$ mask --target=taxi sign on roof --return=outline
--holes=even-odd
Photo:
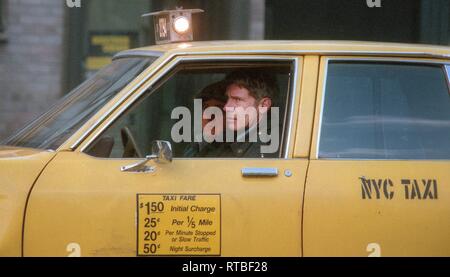
[[[204,12],[200,9],[186,9],[178,8],[175,10],[167,10],[149,13],[143,15],[141,17],[154,16],[155,36],[155,40],[157,44],[163,44],[177,42],[193,41],[192,18],[192,14],[197,13]]]

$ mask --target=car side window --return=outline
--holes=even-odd
[[[174,158],[276,158],[281,157],[288,113],[286,109],[288,100],[293,66],[291,62],[223,62],[219,61],[209,62],[182,62],[151,88],[119,118],[87,148],[87,153],[93,156],[107,158],[136,158],[151,154],[152,141],[163,140],[171,143]]]
[[[321,123],[318,158],[346,159],[450,159],[450,103],[449,84],[446,77],[445,67],[435,64],[397,63],[338,61],[329,61]]]

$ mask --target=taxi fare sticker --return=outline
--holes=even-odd
[[[137,201],[138,216],[137,225],[137,256],[221,256],[221,198],[219,194],[200,194],[137,194]]]

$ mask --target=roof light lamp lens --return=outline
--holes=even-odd
[[[185,17],[184,16],[180,16],[174,20],[174,28],[177,33],[182,34],[186,33],[189,29],[190,28],[190,24],[189,20]]]

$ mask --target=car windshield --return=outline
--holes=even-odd
[[[0,144],[19,147],[35,148],[42,149],[55,150],[59,147],[128,84],[147,68],[151,64],[159,57],[146,57],[144,58],[129,58],[117,59],[86,81],[76,88],[61,100],[47,112],[17,133]]]

